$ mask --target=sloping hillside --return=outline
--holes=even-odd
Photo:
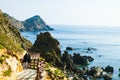
[[[38,15],[36,15],[30,18],[25,20],[26,21],[21,21],[17,20],[13,17],[10,16],[6,13],[3,14],[7,16],[8,19],[9,17],[9,22],[14,26],[20,30],[23,31],[30,31],[43,30],[53,30],[53,28],[52,28],[46,24],[44,20]]]
[[[10,19],[7,17],[6,16],[1,10],[0,12],[0,80],[16,80],[16,74],[17,72],[22,70],[22,66],[21,65],[20,60],[19,58],[23,55],[24,51],[24,49],[28,49],[32,46],[31,42],[27,40],[23,37],[20,34],[18,30],[14,25],[10,23]]]
[[[3,47],[9,50],[16,51],[22,51],[23,49],[22,48],[28,49],[29,48],[32,46],[31,42],[30,42],[21,36],[18,30],[14,25],[9,22],[10,21],[8,17],[5,17],[7,16],[3,13],[2,12],[1,10],[0,13],[0,45],[2,49]]]

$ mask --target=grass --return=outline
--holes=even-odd
[[[58,80],[63,80],[65,76],[65,75],[62,70],[59,69],[50,64],[46,62],[45,65],[45,71],[47,71],[50,77],[53,78],[54,78]],[[53,76],[54,76],[55,77],[53,77]]]
[[[11,68],[9,66],[9,69],[3,72],[3,75],[6,76],[10,76],[12,72]]]
[[[1,45],[0,44],[0,49],[4,49],[5,48]]]
[[[4,60],[3,57],[0,57],[0,64],[3,64]]]
[[[19,52],[23,52],[23,49],[21,47],[21,43],[25,42],[24,43],[26,47],[32,46],[30,45],[31,43],[26,40],[26,39],[21,36],[18,30],[15,26],[12,25],[14,24],[11,24],[9,19],[8,19],[4,13],[0,12],[0,49],[5,48],[12,51]]]

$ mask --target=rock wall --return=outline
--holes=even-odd
[[[16,80],[16,73],[23,70],[22,66],[17,56],[16,56],[11,52],[9,52],[5,49],[0,49],[0,80],[4,80],[2,79],[7,80]]]

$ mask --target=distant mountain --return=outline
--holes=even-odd
[[[45,22],[40,16],[36,15],[37,16],[34,16],[28,19],[23,22],[26,29],[26,30],[30,31],[39,30],[52,30],[54,29],[49,27],[51,26],[48,26]]]
[[[25,20],[26,21],[21,21],[17,20],[13,17],[9,16],[7,13],[3,13],[9,18],[10,23],[14,25],[16,27],[21,31],[30,31],[43,30],[53,30],[53,28],[52,28],[45,23],[45,22],[40,16],[36,15],[30,18]]]

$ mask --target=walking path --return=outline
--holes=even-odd
[[[35,80],[35,79],[37,75],[37,70],[29,69],[25,69],[27,70],[23,70],[23,71],[18,73],[17,76],[17,80]]]

